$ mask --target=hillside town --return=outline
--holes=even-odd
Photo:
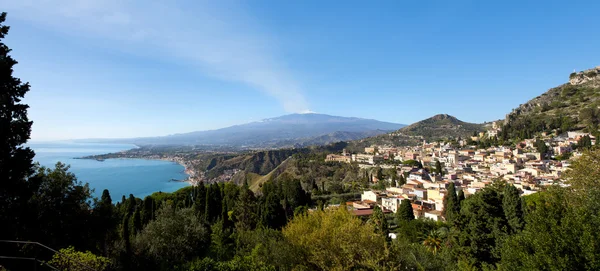
[[[391,178],[380,180],[373,176],[370,181],[374,184],[385,182],[385,190],[363,190],[360,201],[347,202],[348,208],[352,209],[357,216],[370,216],[373,212],[373,208],[377,205],[386,213],[396,213],[401,202],[406,199],[411,201],[415,218],[427,218],[437,221],[444,220],[442,215],[444,198],[451,183],[467,197],[496,181],[504,181],[515,186],[523,196],[539,192],[543,187],[558,184],[564,186],[560,177],[570,165],[568,158],[577,158],[583,153],[577,147],[584,140],[590,140],[588,144],[596,145],[596,138],[589,133],[571,132],[556,136],[544,134],[539,138],[524,140],[512,148],[501,146],[494,146],[487,148],[479,148],[475,145],[468,145],[468,142],[476,142],[485,138],[495,137],[499,129],[495,124],[492,129],[466,140],[459,140],[459,148],[443,142],[424,142],[419,146],[406,147],[386,146],[373,146],[365,148],[363,153],[350,154],[346,152],[327,155],[326,162],[358,163],[361,168],[395,168],[398,176],[402,176],[403,183]],[[545,145],[546,153],[539,152],[539,144]],[[441,168],[441,172],[436,172],[436,166]]]

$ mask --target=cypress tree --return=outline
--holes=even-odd
[[[4,228],[0,232],[0,239],[7,239],[12,240],[17,239],[17,232],[22,230],[27,221],[22,221],[27,210],[26,204],[31,192],[25,179],[33,173],[33,162],[34,152],[28,147],[24,146],[30,137],[32,121],[28,120],[27,113],[28,105],[21,103],[21,100],[30,89],[30,85],[13,76],[13,68],[18,62],[8,54],[12,51],[2,42],[9,30],[9,26],[3,24],[7,15],[3,11],[0,15],[0,207],[0,225]]]
[[[260,220],[260,224],[267,227],[278,229],[284,226],[286,222],[286,217],[284,209],[281,203],[281,199],[276,189],[270,180],[263,185],[262,189],[263,195],[261,196],[259,212]]]
[[[519,192],[515,186],[509,184],[505,186],[503,195],[502,204],[505,216],[508,224],[510,228],[513,233],[518,232],[522,230],[524,226],[524,220],[523,215],[522,204]]]
[[[454,219],[458,222],[454,224],[458,230],[456,240],[460,253],[468,260],[474,263],[476,268],[481,270],[483,264],[494,266],[500,259],[499,249],[501,248],[503,238],[506,234],[505,230],[507,225],[502,205],[502,195],[498,192],[496,188],[487,187],[470,196],[462,205],[461,215]]]
[[[108,244],[115,234],[117,225],[115,210],[109,191],[106,189],[104,189],[101,198],[94,207],[93,212],[94,217],[95,221],[94,225],[92,225],[95,229],[95,235],[98,239],[98,247],[106,256],[107,252]]]
[[[384,235],[387,238],[389,231],[389,227],[387,221],[383,212],[379,206],[378,205],[373,209],[373,214],[370,220],[370,222],[374,225],[376,233]]]
[[[411,202],[407,199],[403,199],[399,207],[396,214],[396,218],[398,223],[407,222],[409,222],[415,219],[415,218]]]
[[[446,221],[451,222],[453,222],[460,210],[460,205],[459,207],[458,199],[454,183],[451,183],[448,188],[446,196],[444,198],[444,208],[442,214],[446,219]]]
[[[131,193],[128,198],[126,203],[127,213],[131,215],[132,214],[134,213],[136,206],[136,200],[135,198]]]
[[[198,215],[202,215],[201,216],[205,214],[206,204],[206,186],[203,184],[199,184],[195,189],[194,208]]]
[[[134,236],[141,231],[143,227],[141,217],[141,212],[140,208],[136,208],[131,219],[132,220],[131,223],[132,229],[131,233],[133,237]]]
[[[460,191],[459,189],[458,196],[458,204],[460,208],[461,204],[465,199],[464,191],[461,189]]]
[[[255,228],[257,223],[256,206],[256,199],[252,191],[244,187],[240,193],[234,209],[235,225],[236,229],[239,231],[251,230]]]
[[[154,199],[150,196],[146,196],[148,197],[145,197],[142,204],[143,208],[141,212],[141,214],[142,224],[145,225],[149,223],[150,221],[154,219],[154,214],[155,206]]]
[[[443,174],[443,169],[441,164],[439,160],[437,162],[436,160],[435,169],[436,173],[441,174]]]
[[[586,150],[591,148],[592,146],[591,141],[591,137],[587,135],[582,137],[581,137],[577,143],[577,148],[579,149]]]
[[[223,229],[229,229],[233,227],[232,222],[229,218],[228,212],[229,213],[227,201],[227,198],[224,197],[223,200],[221,215],[220,216],[222,224]]]
[[[126,269],[128,269],[131,263],[131,250],[130,227],[129,225],[130,215],[128,214],[127,213],[123,219],[121,227],[122,227],[121,232],[121,239],[124,240],[124,246],[125,251],[121,254],[121,261]]]
[[[405,179],[404,174],[402,174],[399,176],[398,185],[398,186],[402,186],[402,185],[406,184],[406,177]]]
[[[206,192],[205,218],[209,222],[214,222],[220,215],[222,211],[222,206],[221,208],[222,201],[221,190],[218,184],[212,184],[207,187]]]

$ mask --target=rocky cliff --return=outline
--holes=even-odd
[[[592,86],[596,87],[600,86],[600,66],[597,66],[597,67],[583,71],[571,74],[570,77],[569,83],[572,85],[579,85],[586,84],[586,83]]]

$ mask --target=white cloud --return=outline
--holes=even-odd
[[[278,56],[276,43],[271,36],[265,34],[255,22],[235,6],[215,6],[211,3],[222,3],[218,1],[184,3],[179,1],[121,0],[0,0],[0,5],[9,12],[9,19],[13,16],[74,37],[85,38],[91,41],[111,41],[113,47],[119,47],[149,57],[160,55],[197,67],[202,73],[224,80],[238,82],[248,85],[277,99],[287,112],[299,112],[306,111],[308,107],[300,86]]]

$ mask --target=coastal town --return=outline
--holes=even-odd
[[[394,169],[403,181],[400,183],[397,178],[378,179],[375,175],[371,177],[371,184],[383,183],[385,188],[380,190],[372,189],[363,191],[360,200],[347,202],[346,205],[358,216],[370,216],[376,204],[386,213],[395,213],[403,200],[410,200],[415,218],[426,218],[438,221],[443,220],[444,197],[450,184],[454,184],[457,191],[462,191],[466,197],[497,181],[502,181],[514,185],[522,195],[529,195],[537,192],[548,186],[557,184],[565,187],[561,177],[570,164],[567,158],[576,158],[582,155],[580,145],[585,144],[596,145],[596,138],[589,133],[571,132],[559,135],[542,134],[540,138],[523,140],[516,147],[492,146],[488,148],[479,148],[475,145],[468,144],[487,138],[495,137],[500,129],[494,122],[493,128],[468,139],[459,141],[459,148],[443,142],[424,142],[419,146],[406,147],[388,146],[374,146],[366,147],[363,153],[354,153],[328,154],[325,160],[329,162],[350,163],[358,163],[361,168],[373,168]],[[542,154],[540,148],[544,149]]]

